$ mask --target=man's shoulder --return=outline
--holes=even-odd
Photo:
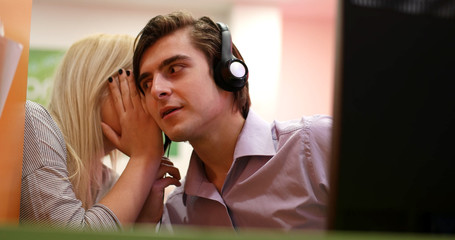
[[[286,145],[291,145],[295,148],[299,148],[303,150],[312,151],[315,149],[320,149],[329,150],[332,132],[332,117],[325,115],[314,115],[310,116],[305,116],[299,119],[284,121],[275,121],[272,125],[272,137],[277,150],[283,154],[282,148]]]
[[[330,131],[332,127],[332,117],[325,115],[313,115],[311,116],[305,116],[299,119],[290,120],[286,121],[274,121],[272,125],[272,129],[276,132],[277,135],[284,135],[291,134],[297,132],[310,132],[314,133]]]

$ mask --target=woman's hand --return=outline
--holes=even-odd
[[[135,156],[150,156],[154,159],[159,158],[163,155],[163,144],[162,133],[150,114],[145,110],[139,94],[137,91],[131,71],[120,69],[117,76],[109,77],[109,87],[114,106],[118,115],[121,130],[119,133],[115,131],[106,123],[102,122],[102,128],[105,135],[118,149],[130,157]]]
[[[142,223],[158,223],[161,218],[163,213],[164,197],[164,192],[165,188],[171,185],[180,186],[181,184],[179,181],[181,177],[179,171],[168,158],[163,157],[161,163],[160,167],[157,174],[157,178],[152,186],[150,193],[138,217],[137,222]],[[166,176],[168,174],[171,176]]]
[[[163,144],[162,133],[153,119],[144,109],[141,99],[136,89],[131,72],[120,69],[117,76],[110,77],[108,83],[114,108],[118,116],[119,124],[115,126],[117,131],[113,131],[112,127],[102,121],[102,129],[107,139],[121,151],[130,156],[130,160],[118,180],[109,192],[101,199],[100,203],[111,209],[123,226],[128,226],[136,221],[143,206],[151,191],[152,186],[159,173],[160,164],[163,153]]]

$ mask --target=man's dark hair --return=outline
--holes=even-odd
[[[133,62],[133,72],[136,80],[136,84],[140,91],[145,94],[138,82],[139,72],[141,59],[147,49],[160,39],[180,29],[187,28],[191,28],[190,37],[194,46],[204,54],[210,67],[210,72],[213,77],[213,70],[219,61],[221,53],[221,34],[217,25],[209,17],[202,17],[196,20],[191,14],[184,12],[176,12],[166,15],[159,15],[151,19],[142,30],[136,38]],[[247,117],[251,103],[249,95],[248,81],[244,88],[234,93],[234,103],[245,119]],[[232,44],[233,55],[239,59],[243,60],[242,56],[234,44]]]

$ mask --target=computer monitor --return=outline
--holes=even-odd
[[[334,113],[333,146],[331,177],[331,194],[329,213],[329,230],[407,232],[455,233],[455,1],[433,0],[340,0],[338,18]]]

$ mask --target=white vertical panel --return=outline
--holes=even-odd
[[[236,5],[232,8],[230,28],[234,42],[239,49],[247,64],[249,69],[250,96],[252,101],[252,109],[268,121],[272,121],[275,117],[277,104],[277,91],[279,80],[281,66],[282,18],[280,9],[276,7],[270,6]]]

